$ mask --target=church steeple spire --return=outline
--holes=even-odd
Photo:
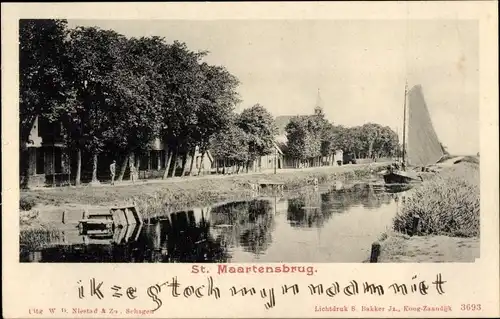
[[[320,90],[318,87],[316,103],[314,111],[315,115],[319,115],[323,113],[323,102],[321,98],[320,91]]]

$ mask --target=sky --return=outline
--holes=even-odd
[[[285,115],[311,114],[315,106],[319,89],[324,111],[328,119],[336,124],[348,126],[360,125],[369,122],[390,126],[402,136],[405,80],[409,87],[420,84],[438,137],[452,154],[476,154],[479,150],[479,85],[478,26],[476,21],[470,20],[215,20],[196,21],[192,20],[68,20],[69,27],[82,26],[95,26],[105,29],[111,29],[129,37],[152,36],[163,36],[168,43],[177,40],[186,43],[192,51],[207,50],[211,53],[204,59],[209,63],[224,66],[242,82],[238,89],[242,103],[237,107],[240,111],[257,103],[266,107],[274,116]]]

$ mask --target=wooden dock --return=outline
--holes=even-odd
[[[91,213],[84,211],[82,218],[78,223],[79,235],[91,237],[93,239],[117,239],[123,237],[137,237],[127,233],[141,228],[143,221],[141,216],[134,205],[131,206],[115,207],[110,208],[109,211],[103,210]]]

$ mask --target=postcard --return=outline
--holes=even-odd
[[[2,168],[3,316],[7,318],[155,318],[488,317],[499,317],[498,18],[495,1],[466,1],[458,2],[395,2],[71,3],[2,4]]]

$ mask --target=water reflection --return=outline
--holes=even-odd
[[[396,203],[391,195],[382,188],[367,184],[355,186],[353,189],[321,193],[316,190],[308,190],[290,199],[275,197],[222,203],[210,207],[196,208],[184,211],[168,212],[160,218],[151,220],[149,224],[137,226],[132,229],[118,229],[111,240],[107,239],[84,238],[76,233],[66,232],[64,243],[51,244],[40,250],[21,249],[21,261],[30,262],[216,262],[241,262],[264,261],[268,262],[293,261],[309,262],[334,261],[362,261],[361,255],[369,246],[374,237],[384,231],[396,211]],[[312,237],[302,230],[323,231],[326,235]],[[348,239],[348,245],[337,246]],[[353,236],[360,240],[352,241]]]
[[[223,242],[225,248],[242,247],[244,251],[251,252],[258,255],[264,252],[272,241],[272,232],[274,224],[273,208],[270,201],[266,200],[254,200],[250,201],[233,202],[213,207],[211,211],[210,220],[212,224],[212,234]]]
[[[331,191],[326,193],[308,192],[301,194],[296,198],[290,199],[287,212],[287,219],[292,227],[296,227],[321,228],[334,214],[345,213],[353,206],[361,206],[367,209],[377,209],[385,205],[390,204],[394,197],[389,194],[380,186],[367,184],[356,184],[352,188],[338,191]]]

